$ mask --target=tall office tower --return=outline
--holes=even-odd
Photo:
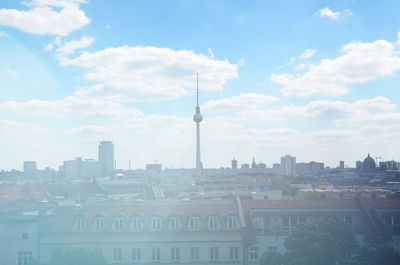
[[[237,160],[234,158],[232,161],[231,165],[232,169],[237,169]]]
[[[37,165],[36,161],[24,161],[23,166],[23,171],[25,175],[31,175],[31,176],[36,174],[37,172]]]
[[[281,157],[281,175],[283,176],[287,176],[294,177],[296,174],[296,158],[291,156],[292,155],[286,155],[283,157]]]
[[[339,163],[339,167],[340,169],[344,169],[344,161],[340,161]]]
[[[99,158],[98,158],[101,165],[101,169],[103,177],[104,176],[109,176],[113,175],[114,171],[114,146],[112,141],[101,141],[99,145],[98,154]]]
[[[196,176],[201,176],[202,172],[202,164],[200,154],[200,122],[201,122],[203,118],[201,114],[200,115],[199,98],[198,79],[198,73],[197,76],[197,99],[196,112],[194,116],[193,115],[193,119],[196,124],[196,172]]]

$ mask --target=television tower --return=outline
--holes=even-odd
[[[201,114],[200,115],[199,98],[198,78],[198,72],[197,75],[197,101],[196,112],[194,116],[193,115],[193,119],[196,124],[196,171],[195,175],[198,177],[199,176],[201,176],[202,170],[202,166],[200,152],[200,122],[201,122],[203,118]]]

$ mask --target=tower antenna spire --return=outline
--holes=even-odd
[[[197,106],[199,106],[199,93],[198,78],[198,71],[197,73]]]

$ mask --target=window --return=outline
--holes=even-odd
[[[24,239],[25,240],[29,238],[29,234],[27,233],[22,233],[21,235],[21,239]]]
[[[253,220],[255,231],[256,234],[262,234],[263,232],[263,217],[261,216],[255,216]]]
[[[122,259],[122,249],[120,248],[114,248],[113,251],[113,255],[114,261],[121,261]]]
[[[268,249],[270,251],[276,251],[277,249],[277,247],[275,246],[269,246]]]
[[[270,232],[270,220],[269,216],[256,216],[253,221],[254,222],[255,232],[257,234],[265,234]]]
[[[258,247],[256,246],[252,247],[250,247],[249,255],[250,261],[258,261]]]
[[[96,217],[95,220],[95,230],[98,231],[102,231],[104,230],[106,225],[105,218],[103,217]]]
[[[227,226],[229,230],[233,230],[238,228],[238,224],[237,217],[236,215],[228,215],[227,222]]]
[[[139,248],[133,248],[132,251],[132,260],[135,262],[140,262],[141,258],[141,249]]]
[[[162,218],[159,216],[153,216],[151,220],[151,228],[153,231],[157,231],[161,230],[162,224]]]
[[[217,215],[210,215],[208,218],[208,226],[209,230],[215,230],[219,229],[219,219]]]
[[[210,247],[210,261],[213,262],[218,262],[219,258],[219,248],[217,247]]]
[[[171,261],[174,262],[179,262],[180,258],[180,249],[178,247],[175,247],[171,248]]]
[[[238,259],[238,251],[239,253],[238,247],[230,247],[230,260],[233,261],[237,261]]]
[[[20,265],[28,265],[32,263],[33,263],[32,252],[33,251],[18,251],[17,254],[17,264]]]
[[[289,216],[283,216],[282,219],[282,233],[285,233],[286,234],[290,232],[289,221],[289,219],[290,221]]]
[[[191,262],[194,263],[195,263],[199,262],[199,247],[191,247]]]
[[[141,216],[134,216],[132,217],[131,228],[133,230],[142,230],[143,228],[143,217]]]
[[[81,216],[82,217],[78,217],[76,220],[76,229],[80,231],[84,230],[86,226],[86,218]]]
[[[196,230],[200,229],[200,217],[198,216],[191,216],[190,218],[189,216],[188,224],[188,228],[192,230]]]
[[[114,230],[123,230],[124,228],[125,222],[125,218],[121,216],[115,216],[113,222],[113,226]]]
[[[178,216],[171,216],[170,218],[170,222],[169,226],[171,227],[168,227],[172,230],[176,230],[180,229],[181,225],[181,218]]]
[[[160,262],[160,248],[152,248],[152,262]]]

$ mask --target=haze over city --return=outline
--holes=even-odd
[[[169,264],[192,265],[400,265],[400,2],[394,0],[376,1],[268,0],[118,0],[111,1],[77,0],[1,0],[0,6],[0,265],[148,265]]]
[[[119,1],[111,6],[108,2],[79,0],[69,1],[36,0],[32,1],[2,1],[0,8],[0,126],[0,169],[22,169],[22,161],[37,160],[39,168],[49,167],[56,168],[65,160],[76,157],[97,158],[97,143],[103,139],[114,141],[117,167],[127,169],[129,159],[133,168],[144,168],[147,163],[158,159],[166,167],[195,168],[195,125],[192,119],[195,103],[196,73],[199,72],[200,105],[203,117],[201,125],[201,141],[202,161],[205,167],[229,166],[234,157],[241,163],[250,163],[253,156],[270,166],[286,154],[296,155],[298,161],[322,161],[329,166],[337,166],[339,159],[354,167],[355,160],[363,160],[369,151],[373,157],[381,156],[386,160],[399,160],[399,120],[400,46],[399,2],[340,1],[332,2],[310,1],[152,1]]]

